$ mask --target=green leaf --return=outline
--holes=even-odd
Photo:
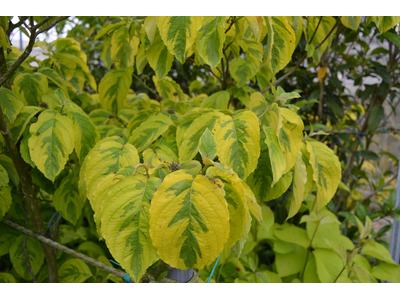
[[[16,281],[14,277],[14,276],[9,273],[0,273],[0,283],[16,283]]]
[[[252,93],[250,97],[250,101],[248,107],[251,110],[259,117],[260,116],[266,111],[268,105],[266,101],[264,96],[259,92],[254,92],[256,93]]]
[[[398,47],[400,47],[400,36],[396,33],[394,33],[390,31],[387,32],[382,35]]]
[[[355,31],[357,30],[360,24],[361,20],[361,16],[342,16],[341,19],[342,24],[346,27]]]
[[[247,57],[251,58],[257,62],[256,66],[257,65],[263,60],[263,45],[259,42],[255,42],[257,41],[253,38],[242,37],[238,38],[238,43],[245,53]]]
[[[48,80],[49,80],[56,85],[61,89],[65,92],[64,93],[68,94],[68,90],[62,77],[56,73],[53,69],[49,68],[40,68],[38,71],[38,73],[40,73],[46,76]]]
[[[122,138],[113,136],[106,138],[97,143],[89,153],[87,159],[86,167],[83,171],[85,172],[84,179],[86,186],[88,199],[92,201],[95,190],[97,186],[101,181],[104,178],[109,174],[115,172],[124,167],[129,166],[135,166],[140,162],[137,150],[132,144],[126,144]]]
[[[126,21],[121,21],[121,22],[109,24],[105,27],[102,28],[96,35],[93,40],[95,41],[97,40],[106,34],[120,27],[121,26],[126,24]]]
[[[89,268],[86,263],[79,259],[70,259],[68,260],[62,264],[58,272],[59,272],[59,278],[60,282],[65,283],[82,283],[87,279],[93,276]]]
[[[307,179],[307,169],[302,157],[302,153],[301,152],[297,158],[294,168],[293,181],[293,197],[290,202],[290,206],[287,219],[292,217],[299,211],[302,201],[303,203]]]
[[[16,187],[19,186],[20,180],[17,172],[13,162],[11,158],[3,154],[0,154],[0,164],[7,172],[9,177]]]
[[[63,179],[59,187],[57,188],[53,198],[53,204],[56,210],[61,212],[63,217],[74,225],[75,225],[80,216],[82,212],[84,201],[80,195],[78,189],[78,178],[72,173]]]
[[[21,234],[16,240],[13,244],[10,249],[10,259],[17,274],[26,280],[32,280],[32,279],[25,261],[25,257],[23,245],[25,235]],[[44,261],[44,254],[39,241],[33,238],[28,236],[26,246],[28,256],[34,276],[38,273]]]
[[[283,253],[276,253],[275,257],[275,261],[277,272],[280,277],[284,277],[295,274],[301,271],[304,265],[307,253],[306,249],[300,246],[296,245],[294,251],[287,253],[281,254]]]
[[[54,63],[55,66],[59,73],[63,79],[68,81],[72,79],[74,75],[75,71],[77,67],[77,58],[71,54],[56,52],[50,57]]]
[[[313,251],[316,262],[318,277],[322,283],[333,283],[339,274],[343,267],[343,264],[341,260],[334,251],[326,249],[317,249]]]
[[[27,73],[21,73],[14,79],[13,86],[13,90],[17,98],[21,99],[25,105],[36,106],[40,103],[43,95],[47,92],[48,88],[48,81],[46,76],[40,73],[29,74]]]
[[[207,128],[211,131],[213,130],[216,120],[224,114],[217,112],[210,112],[199,116],[196,114],[190,118],[185,119],[187,123],[183,121],[178,125],[177,132],[177,141],[179,152],[179,162],[181,163],[193,159],[197,153],[200,139],[204,132]]]
[[[313,170],[313,179],[317,186],[317,209],[319,210],[327,204],[333,197],[337,189],[341,179],[341,165],[338,158],[331,149],[324,144],[316,141],[311,138],[307,140],[307,149],[310,155],[310,160],[309,160]]]
[[[196,268],[201,269],[214,262],[223,249],[229,235],[229,217],[228,206],[218,187],[203,175],[194,175],[191,171],[179,170],[166,176],[161,186],[157,191],[150,207],[150,233],[151,239],[161,259],[171,266],[180,269]]]
[[[68,115],[72,120],[74,125],[75,139],[75,151],[77,154],[78,158],[82,161],[89,152],[98,141],[100,137],[98,132],[95,126],[92,121],[81,108],[74,104],[67,104],[64,109],[67,111]]]
[[[16,95],[11,91],[1,86],[0,91],[0,106],[3,112],[11,124],[14,123],[15,120],[17,116],[20,112],[24,105],[24,103],[16,97]]]
[[[382,34],[384,33],[393,27],[400,22],[400,17],[398,16],[379,16],[375,17],[375,22],[378,29],[381,35]]]
[[[149,235],[149,216],[150,202],[154,196],[155,191],[161,186],[161,180],[153,177],[149,179],[142,175],[135,175],[126,177],[115,182],[113,186],[109,188],[108,193],[103,202],[103,207],[101,217],[101,232],[112,255],[121,265],[129,275],[133,277],[134,281],[138,282],[149,266],[153,264],[158,260],[158,256]]]
[[[229,67],[229,71],[231,75],[235,81],[238,87],[240,87],[244,85],[255,76],[257,72],[257,68],[253,61],[238,57],[239,58],[235,58],[230,62]]]
[[[213,132],[216,139],[218,148],[217,152],[220,162],[232,168],[237,173],[240,178],[244,180],[255,170],[260,153],[260,135],[258,119],[254,113],[250,111],[245,111],[237,114],[233,117],[226,115],[224,115],[217,120]]]
[[[167,116],[163,114],[158,114],[160,115],[153,116],[148,119],[140,125],[140,126],[133,130],[129,139],[129,143],[133,144],[140,153],[146,148],[153,142],[161,135],[168,130],[169,126],[173,124],[172,120]]]
[[[154,16],[147,16],[144,22],[144,27],[146,31],[149,41],[152,43],[154,39],[157,28],[157,18]]]
[[[295,225],[291,225],[289,226],[281,227],[277,227],[274,232],[275,237],[283,241],[284,241],[300,245],[301,246],[305,249],[309,248],[310,243],[310,239],[307,234],[306,230],[299,227],[293,226]]]
[[[225,40],[225,22],[227,17],[219,16],[209,16],[207,17],[203,17],[203,23],[201,28],[198,33],[196,41],[196,46],[198,53],[205,63],[211,66],[213,70],[220,62],[223,55],[222,51]]]
[[[93,124],[97,126],[100,125],[105,125],[109,122],[110,118],[109,117],[111,113],[109,111],[102,109],[96,109],[92,111],[91,111],[89,115],[90,119],[92,120]]]
[[[134,55],[136,54],[138,45],[139,39],[138,37],[133,37],[130,41],[129,36],[129,31],[125,26],[121,26],[113,32],[111,40],[111,58],[114,62],[117,69],[123,69],[128,68],[133,66],[134,62]]]
[[[268,32],[267,44],[265,52],[265,61],[269,61],[271,65],[271,69],[274,75],[275,74],[284,68],[290,61],[295,48],[296,36],[292,28],[287,21],[286,17],[264,17],[266,22],[267,22]],[[272,28],[272,31],[269,29]]]
[[[50,180],[54,181],[56,177],[63,169],[68,159],[74,148],[74,141],[75,137],[73,123],[68,117],[62,115],[56,111],[50,109],[41,113],[36,124],[31,125],[30,130],[29,146],[31,158],[40,171]]]
[[[178,60],[183,64],[185,61],[185,55],[188,49],[191,47],[195,40],[198,31],[202,25],[202,21],[203,17],[199,16],[192,17],[188,16],[175,16],[169,17],[164,16],[160,17],[157,17],[157,25],[160,31],[161,37],[168,49],[171,54],[175,55]]]
[[[43,109],[39,108],[41,107],[31,106],[23,106],[14,123],[10,127],[10,131],[14,141],[14,143],[17,143],[22,135],[33,116],[34,116]]]
[[[272,188],[278,181],[282,176],[286,167],[286,164],[284,156],[280,147],[276,133],[276,131],[272,128],[264,125],[263,130],[266,136],[265,143],[267,144],[268,148],[273,178],[273,180],[270,187]]]
[[[373,240],[369,240],[362,248],[361,251],[362,254],[371,256],[390,264],[396,264],[391,256],[389,251],[383,245],[378,243]]]
[[[310,16],[308,19],[308,24],[304,28],[304,32],[305,36],[309,36],[311,38],[314,34],[314,37],[311,44],[314,48],[321,43],[322,43],[320,47],[314,51],[312,56],[315,62],[319,63],[321,56],[330,45],[331,42],[335,36],[336,29],[334,29],[328,39],[324,41],[329,32],[332,30],[336,22],[335,18],[328,16],[323,16],[322,19],[318,16]],[[306,30],[308,30],[308,35],[306,34]],[[316,28],[318,30],[315,32]],[[320,23],[318,27],[319,21]]]
[[[208,128],[207,127],[200,139],[199,146],[199,151],[203,158],[208,158],[206,159],[212,160],[216,157],[217,151],[217,144],[214,136]]]
[[[371,269],[371,275],[378,279],[395,283],[400,283],[400,266],[398,265],[389,264],[383,263]]]
[[[146,52],[147,60],[149,64],[155,72],[157,77],[161,80],[168,74],[171,68],[172,64],[174,60],[174,56],[169,52],[167,48],[164,44],[162,40],[158,28],[153,39],[153,41],[150,45]]]
[[[11,207],[12,200],[11,193],[11,187],[8,185],[9,179],[7,172],[0,164],[0,221]]]
[[[111,112],[115,115],[117,115],[118,111],[122,108],[126,97],[128,94],[130,86],[132,82],[132,76],[133,68],[129,68],[127,69],[123,69],[113,70],[107,73],[101,80],[99,86],[99,98],[102,108]]]
[[[378,127],[380,123],[385,117],[384,109],[383,109],[382,105],[376,105],[371,111],[370,118],[369,116],[368,123],[368,131],[370,132],[374,132]]]
[[[230,98],[229,92],[225,90],[226,91],[220,91],[211,95],[203,100],[200,107],[207,108],[222,109],[226,109]]]

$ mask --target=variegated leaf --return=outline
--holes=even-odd
[[[310,155],[310,163],[313,169],[313,179],[317,186],[317,209],[320,210],[332,199],[339,185],[341,177],[341,165],[338,158],[331,149],[322,143],[309,138],[306,143],[307,145],[307,149]]]
[[[341,19],[342,24],[346,27],[348,28],[356,31],[358,28],[360,24],[361,20],[361,16],[342,16]]]
[[[40,114],[37,123],[32,124],[30,128],[29,149],[32,160],[45,177],[53,181],[58,174],[63,170],[68,159],[74,148],[75,140],[74,128],[71,120],[67,117],[54,110],[49,109]]]
[[[129,88],[132,82],[132,76],[133,68],[128,68],[126,69],[112,70],[105,75],[101,80],[99,86],[99,97],[102,108],[111,112],[116,115],[123,106],[126,97],[129,91]]]
[[[231,75],[235,81],[238,87],[240,87],[244,85],[255,76],[257,72],[257,68],[253,61],[250,59],[246,59],[239,57],[235,58],[230,62],[229,67],[229,71]]]
[[[133,144],[137,148],[140,153],[146,148],[153,142],[161,135],[168,130],[169,126],[173,124],[172,120],[167,116],[163,114],[158,114],[157,116],[152,116],[140,125],[140,126],[133,130],[129,139],[129,143]]]
[[[180,170],[166,176],[161,186],[157,191],[152,201],[150,209],[150,233],[151,239],[161,259],[171,266],[180,269],[196,268],[200,269],[214,262],[223,249],[229,237],[229,213],[227,203],[216,185],[202,175],[194,175],[191,171]]]
[[[287,219],[291,218],[298,212],[302,203],[304,199],[304,195],[306,187],[307,179],[307,170],[306,165],[303,160],[301,151],[297,158],[296,162],[294,166],[293,185],[293,196],[291,200]]]
[[[10,123],[13,124],[14,122],[24,105],[24,103],[19,99],[16,96],[13,92],[1,86],[0,91],[0,107]]]
[[[227,17],[219,16],[209,16],[203,18],[203,23],[201,28],[198,33],[196,40],[196,46],[198,55],[203,59],[206,64],[210,65],[213,70],[219,63],[223,55],[222,51],[225,40],[225,22]]]
[[[382,34],[384,33],[393,27],[397,24],[400,23],[400,17],[398,16],[378,16],[376,17],[375,18],[375,22],[378,29],[381,35]]]
[[[12,203],[11,191],[11,187],[8,185],[9,179],[7,171],[0,164],[0,221],[4,216],[10,208]]]
[[[263,130],[266,136],[265,142],[268,147],[268,151],[270,158],[273,180],[270,187],[273,188],[273,187],[283,175],[286,167],[286,162],[279,143],[278,140],[276,131],[272,128],[264,125]]]
[[[174,57],[168,50],[162,40],[158,28],[155,34],[153,42],[150,45],[146,52],[147,61],[155,72],[157,77],[161,80],[167,75],[171,68]]]
[[[157,25],[160,31],[161,37],[168,49],[171,54],[175,55],[178,60],[183,64],[185,61],[185,55],[188,49],[191,47],[195,40],[198,31],[202,25],[202,21],[203,17],[199,16],[177,16],[167,17],[163,16],[161,17],[157,17]]]
[[[131,166],[135,166],[140,162],[137,150],[133,145],[124,142],[122,138],[113,136],[106,138],[97,143],[87,156],[87,160],[84,178],[86,186],[88,199],[92,201],[95,190],[100,181],[109,174],[115,172],[124,167]]]
[[[245,180],[249,174],[253,172],[257,165],[257,163],[260,153],[260,133],[258,119],[254,113],[250,111],[245,111],[237,114],[232,118],[231,116],[225,115],[218,119],[213,130],[214,135],[216,139],[218,148],[217,152],[220,162],[232,168],[237,173],[240,178]]]
[[[20,73],[14,80],[13,86],[13,90],[15,94],[25,105],[36,106],[40,103],[43,95],[47,92],[48,86],[48,81],[46,76],[40,73],[29,74],[27,73]]]
[[[192,121],[190,125],[184,133],[180,145],[178,139],[177,139],[179,151],[179,161],[184,162],[190,160],[195,157],[198,151],[199,141],[201,137],[206,129],[212,130],[214,127],[215,121],[224,114],[217,112],[209,112],[198,117],[193,120],[189,119],[189,121]],[[179,128],[182,124],[177,127]]]
[[[225,90],[226,91],[220,91],[216,93],[213,94],[207,98],[205,98],[201,104],[201,107],[206,108],[222,109],[226,109],[230,98],[229,92]]]
[[[66,85],[62,77],[53,70],[54,69],[48,68],[41,68],[37,71],[40,73],[46,76],[48,80],[49,80],[56,85],[61,89],[65,92],[64,93],[68,94],[68,90]]]
[[[149,266],[155,263],[158,259],[157,253],[150,238],[149,229],[149,214],[150,204],[155,192],[161,185],[161,180],[153,177],[149,179],[143,175],[138,174],[119,179],[109,190],[107,195],[104,199],[101,220],[102,233],[113,257],[118,261],[128,274],[132,276],[135,282],[138,282]]]
[[[200,139],[199,146],[199,151],[203,158],[203,159],[206,158],[212,161],[216,156],[217,152],[217,144],[214,136],[208,128],[207,127]]]

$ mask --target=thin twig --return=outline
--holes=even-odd
[[[315,49],[315,50],[319,48],[329,37],[334,30],[337,26],[338,25],[341,18],[340,16],[339,16],[335,24],[327,35],[321,43],[316,46]]]
[[[360,201],[361,202],[362,202],[369,199],[373,196],[380,192],[381,191],[386,187],[394,180],[397,178],[398,174],[395,174],[390,180],[385,183],[380,187]]]
[[[96,260],[76,251],[62,245],[50,239],[40,235],[39,236],[35,235],[32,231],[17,224],[13,222],[3,218],[2,222],[24,233],[32,236],[36,239],[55,248],[73,256],[104,271],[123,279],[125,274],[125,273],[114,268],[110,267],[103,263]],[[134,283],[133,279],[131,277],[131,282]]]
[[[323,17],[321,16],[318,23],[312,36],[309,42],[308,41],[308,45],[309,43],[310,45],[313,40],[319,27]]]

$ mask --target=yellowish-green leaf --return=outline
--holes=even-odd
[[[183,64],[185,61],[185,55],[188,49],[191,47],[195,40],[198,31],[202,25],[202,21],[203,17],[199,16],[175,16],[169,17],[164,16],[160,17],[157,17],[157,25],[160,31],[161,37],[168,49],[171,54],[175,55],[178,60]]]
[[[238,39],[238,43],[245,53],[247,57],[249,57],[255,60],[258,64],[262,61],[263,57],[263,46],[260,42],[256,42],[255,39],[251,38],[241,37],[239,38]]]
[[[255,76],[257,72],[257,68],[253,61],[250,59],[246,59],[239,57],[238,58],[234,58],[229,64],[229,71],[231,75],[235,81],[238,87],[240,87],[244,85]]]
[[[155,72],[157,77],[161,80],[167,75],[171,68],[174,57],[168,50],[164,44],[162,40],[158,28],[155,33],[153,41],[149,47],[146,52],[147,60],[150,65]]]
[[[109,174],[115,172],[124,167],[131,166],[135,166],[140,162],[137,150],[132,144],[126,144],[122,138],[113,136],[106,138],[97,143],[89,153],[88,156],[84,178],[87,190],[87,196],[89,200],[93,200],[93,194],[97,186],[101,181],[105,177]]]
[[[157,28],[157,17],[153,16],[147,16],[144,22],[144,27],[146,31],[149,40],[152,44]]]
[[[336,29],[333,31],[327,40],[324,40],[328,34],[333,28],[336,22],[335,18],[328,16],[323,16],[322,18],[318,16],[309,16],[307,27],[304,27],[304,31],[308,30],[308,35],[310,38],[314,35],[311,45],[315,47],[314,48],[318,45],[323,41],[325,41],[321,45],[318,49],[314,50],[314,52],[312,56],[315,62],[319,63],[321,56],[329,46],[332,40],[335,36]],[[319,26],[318,26],[319,21],[320,22]],[[320,20],[321,19],[321,23]]]
[[[316,261],[317,271],[319,279],[323,283],[333,283],[343,268],[343,264],[340,258],[336,255],[334,251],[326,249],[316,249],[313,253]]]
[[[12,203],[11,191],[11,187],[8,185],[9,179],[7,171],[0,164],[0,220],[1,220],[10,208]]]
[[[229,213],[227,203],[219,190],[218,186],[202,175],[195,175],[189,171],[181,170],[172,173],[167,176],[153,198],[150,210],[150,235],[153,243],[161,259],[171,266],[180,269],[196,268],[201,269],[214,262],[223,249],[229,237]]]
[[[196,46],[199,56],[203,59],[206,64],[210,65],[213,70],[218,64],[219,64],[223,54],[222,51],[225,40],[225,21],[227,17],[219,16],[209,16],[203,18],[203,25],[199,31],[197,37],[196,42]]]
[[[133,68],[114,70],[107,73],[101,80],[99,86],[99,97],[102,108],[111,112],[116,115],[118,111],[122,108],[126,97],[129,91],[129,88],[132,82],[132,76]]]
[[[342,16],[341,19],[342,24],[346,27],[355,31],[357,30],[360,24],[361,20],[361,16]]]
[[[109,190],[107,195],[104,199],[101,217],[101,223],[102,233],[113,257],[117,260],[129,275],[133,277],[134,281],[138,282],[149,266],[153,264],[159,259],[150,237],[149,230],[149,214],[150,204],[155,192],[161,186],[161,180],[153,177],[149,179],[143,175],[137,174],[136,175],[128,176],[115,183]]]
[[[210,112],[194,119],[188,119],[192,122],[188,128],[184,132],[182,136],[181,145],[179,140],[177,137],[177,141],[179,150],[179,161],[184,162],[192,159],[197,153],[200,139],[207,127],[211,131],[213,130],[216,120],[224,114],[217,112]],[[182,123],[178,127],[182,127]],[[217,140],[217,136],[214,135]]]
[[[390,264],[396,264],[391,256],[389,251],[383,245],[378,243],[373,240],[369,240],[362,248],[361,252],[362,254],[371,256]]]
[[[16,281],[14,277],[14,276],[9,273],[0,273],[0,283],[16,283]]]
[[[204,157],[210,159],[208,160],[212,160],[216,157],[217,151],[217,146],[214,135],[211,132],[207,127],[200,139],[199,146],[199,151],[203,158]]]
[[[56,73],[53,69],[49,68],[42,68],[38,70],[38,72],[46,76],[48,80],[49,80],[56,85],[61,89],[65,92],[64,93],[68,94],[68,90],[66,86],[64,81],[61,76]]]
[[[400,16],[378,16],[376,17],[375,18],[375,22],[378,29],[381,35],[382,34],[384,33],[393,27],[400,22]]]
[[[10,259],[12,263],[14,269],[19,276],[26,280],[32,280],[29,270],[25,261],[24,247],[23,246],[25,235],[21,233],[15,241],[10,248]],[[28,258],[30,262],[31,268],[34,275],[38,273],[44,261],[44,254],[39,241],[32,237],[28,236],[26,246]]]
[[[37,122],[30,127],[29,149],[32,160],[45,177],[53,181],[56,177],[63,169],[68,159],[74,148],[75,140],[75,135],[72,121],[67,117],[62,115],[56,111],[50,109],[41,113]]]
[[[56,210],[61,212],[63,217],[74,225],[75,225],[80,216],[82,212],[84,201],[80,195],[78,189],[78,179],[73,173],[64,178],[59,187],[57,188],[53,198],[53,204]]]
[[[225,90],[226,91],[220,91],[216,93],[213,94],[207,98],[205,98],[201,104],[201,107],[206,108],[222,109],[226,109],[230,98],[229,92]]]
[[[378,279],[395,283],[400,283],[400,267],[399,265],[387,264],[383,263],[371,269],[371,275]]]
[[[134,46],[136,44],[131,45],[131,41],[129,38],[129,31],[125,26],[121,26],[116,30],[114,32],[111,39],[111,58],[115,63],[116,69],[123,69],[128,68],[133,66],[134,62]],[[139,42],[139,39],[135,36],[132,40],[133,42],[135,37]],[[137,47],[136,50],[137,52]]]
[[[331,149],[324,144],[310,138],[307,141],[307,149],[310,155],[310,163],[313,169],[313,179],[317,186],[317,209],[319,210],[327,204],[333,197],[338,187],[341,177],[341,165],[338,158]]]
[[[120,21],[122,22],[114,23],[110,24],[105,27],[104,27],[98,32],[94,38],[94,42],[95,41],[103,36],[109,32],[118,28],[121,26],[126,24],[126,21]]]
[[[19,99],[16,96],[13,92],[1,86],[0,91],[0,106],[3,112],[11,124],[14,123],[15,120],[17,116],[20,112],[24,105],[24,103]]]
[[[263,130],[266,136],[265,142],[268,147],[268,151],[270,158],[271,168],[272,170],[273,180],[270,187],[272,188],[278,181],[284,173],[286,166],[285,158],[280,147],[276,133],[276,131],[272,128],[264,125]]]
[[[29,73],[20,73],[14,80],[13,86],[13,90],[16,96],[26,105],[37,106],[41,101],[43,95],[47,92],[48,86],[48,81],[46,76],[41,73],[27,74]]]
[[[60,269],[58,270],[60,282],[65,283],[82,283],[87,279],[93,276],[89,268],[86,263],[79,259],[69,259],[61,265]]]
[[[54,63],[56,69],[63,78],[68,81],[72,79],[74,75],[75,71],[77,67],[77,63],[79,60],[73,55],[65,53],[57,52],[50,57],[51,59]]]
[[[224,115],[217,120],[213,132],[216,139],[218,148],[217,152],[220,162],[232,168],[238,175],[241,179],[246,180],[249,174],[255,170],[260,153],[260,135],[258,119],[254,113],[250,111],[239,112],[233,119],[232,116]]]
[[[303,160],[301,152],[297,158],[294,168],[293,181],[293,196],[290,202],[290,206],[287,219],[292,217],[299,211],[302,201],[303,203],[305,190],[307,179],[307,172],[306,165]]]
[[[254,112],[257,116],[259,116],[266,111],[268,104],[266,101],[264,96],[259,92],[256,92],[251,94],[248,108]]]
[[[244,188],[245,192],[245,196],[246,202],[251,213],[256,219],[256,220],[262,224],[262,211],[260,205],[259,205],[255,196],[253,192],[247,184],[246,182],[241,179],[240,178],[240,182]]]
[[[159,114],[151,117],[141,124],[140,126],[133,130],[129,139],[129,143],[133,144],[137,148],[140,153],[146,148],[153,142],[161,135],[168,130],[169,126],[173,124],[172,120],[167,116],[163,114]]]
[[[10,41],[6,33],[4,28],[2,27],[0,27],[0,47],[3,48],[8,51],[9,49],[10,51],[11,47]]]
[[[267,27],[270,28],[272,27],[272,33],[270,29],[268,36],[267,45],[265,55],[265,61],[269,61],[271,65],[271,69],[274,75],[275,74],[284,68],[290,61],[295,48],[296,36],[292,28],[287,21],[286,17],[279,17],[265,17],[265,21],[267,22]]]
[[[304,265],[307,253],[307,250],[302,247],[298,245],[295,245],[294,250],[288,253],[277,253],[275,257],[275,261],[277,272],[280,277],[284,277],[292,275],[297,273],[301,271]]]

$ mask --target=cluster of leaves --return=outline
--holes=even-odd
[[[298,114],[311,107],[313,100],[300,100],[299,90],[292,87],[276,88],[271,84],[297,53],[318,65],[331,47],[339,22],[354,31],[358,29],[361,18],[302,17],[147,17],[115,19],[100,30],[91,28],[86,33],[101,45],[101,62],[109,71],[100,78],[94,78],[88,65],[88,57],[99,59],[89,50],[83,51],[78,41],[70,37],[58,39],[51,43],[37,42],[49,58],[42,61],[30,57],[10,79],[12,90],[0,87],[1,104],[10,133],[24,160],[32,169],[32,178],[38,198],[42,198],[41,211],[47,221],[55,210],[63,212],[59,241],[104,262],[112,256],[134,280],[138,282],[147,269],[154,271],[162,266],[160,260],[178,269],[199,269],[200,281],[206,280],[216,259],[220,255],[216,280],[227,282],[374,282],[378,280],[400,281],[400,270],[385,247],[371,239],[372,222],[366,215],[361,222],[351,214],[360,231],[349,239],[340,229],[341,222],[327,207],[340,184],[342,165],[332,149],[333,142],[326,144],[317,140],[325,132],[304,132],[304,122],[312,122]],[[2,229],[0,255],[10,255],[1,267],[10,273],[0,273],[0,281],[31,280],[22,249],[27,248],[33,272],[41,282],[46,281],[46,270],[39,242],[30,237],[24,247],[24,236],[0,223]],[[24,214],[17,173],[5,145],[0,155],[1,197],[0,215],[22,224]],[[60,280],[66,282],[119,280],[59,251],[58,258]],[[195,74],[203,76],[184,85],[170,75],[184,66],[191,79]],[[393,17],[375,17],[374,22],[380,31],[387,31],[399,21]],[[21,53],[14,47],[4,57],[10,65]],[[135,92],[130,88],[139,82],[151,95]],[[221,91],[214,91],[206,86],[208,82]],[[146,68],[152,71],[144,75]]]

